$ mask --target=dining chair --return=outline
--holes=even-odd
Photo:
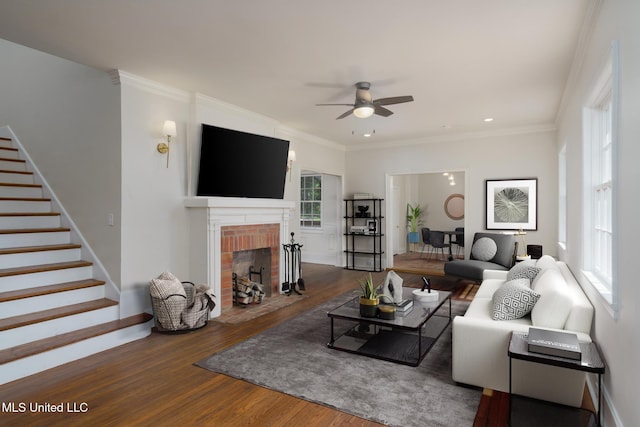
[[[456,227],[455,230],[456,232],[460,232],[463,234],[457,234],[456,233],[455,238],[456,239],[451,242],[457,245],[456,252],[456,256],[458,256],[459,255],[461,250],[464,251],[464,227]]]
[[[422,258],[422,256],[424,253],[425,248],[429,247],[430,245],[430,229],[428,228],[422,228],[421,231],[422,236],[423,246],[420,257]]]
[[[445,243],[445,234],[440,231],[430,231],[430,242],[431,246],[437,250],[440,249],[443,259],[446,259],[444,249],[450,247],[450,243]]]

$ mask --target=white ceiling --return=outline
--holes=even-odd
[[[0,37],[103,70],[118,69],[188,91],[198,92],[273,118],[284,125],[347,146],[434,137],[451,134],[546,127],[554,122],[579,38],[582,23],[591,0],[301,0],[3,0],[0,9]],[[389,117],[334,119],[349,107],[319,107],[316,103],[353,103],[355,92],[353,83],[370,80],[373,99],[412,94],[416,101],[387,107],[396,113]],[[376,131],[374,136],[366,140],[353,132]],[[489,124],[482,121],[488,116],[496,119]]]

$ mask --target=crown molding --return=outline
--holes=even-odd
[[[170,98],[178,101],[187,103],[191,101],[192,97],[189,92],[182,90],[147,79],[119,69],[115,69],[108,72],[114,85],[128,85],[150,93]]]
[[[553,123],[538,125],[531,126],[507,128],[484,131],[440,135],[407,140],[393,141],[375,144],[362,144],[346,147],[346,151],[360,151],[374,149],[396,148],[400,147],[449,142],[456,142],[497,137],[520,135],[536,133],[555,132],[557,128],[554,122]]]

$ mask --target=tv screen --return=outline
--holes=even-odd
[[[202,124],[201,151],[197,192],[197,196],[212,196],[258,198],[283,199],[289,147],[289,141],[222,128],[210,125]]]

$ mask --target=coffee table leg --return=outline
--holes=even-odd
[[[329,347],[333,347],[334,341],[334,319],[332,316],[330,319],[331,328],[331,332],[330,337]]]

